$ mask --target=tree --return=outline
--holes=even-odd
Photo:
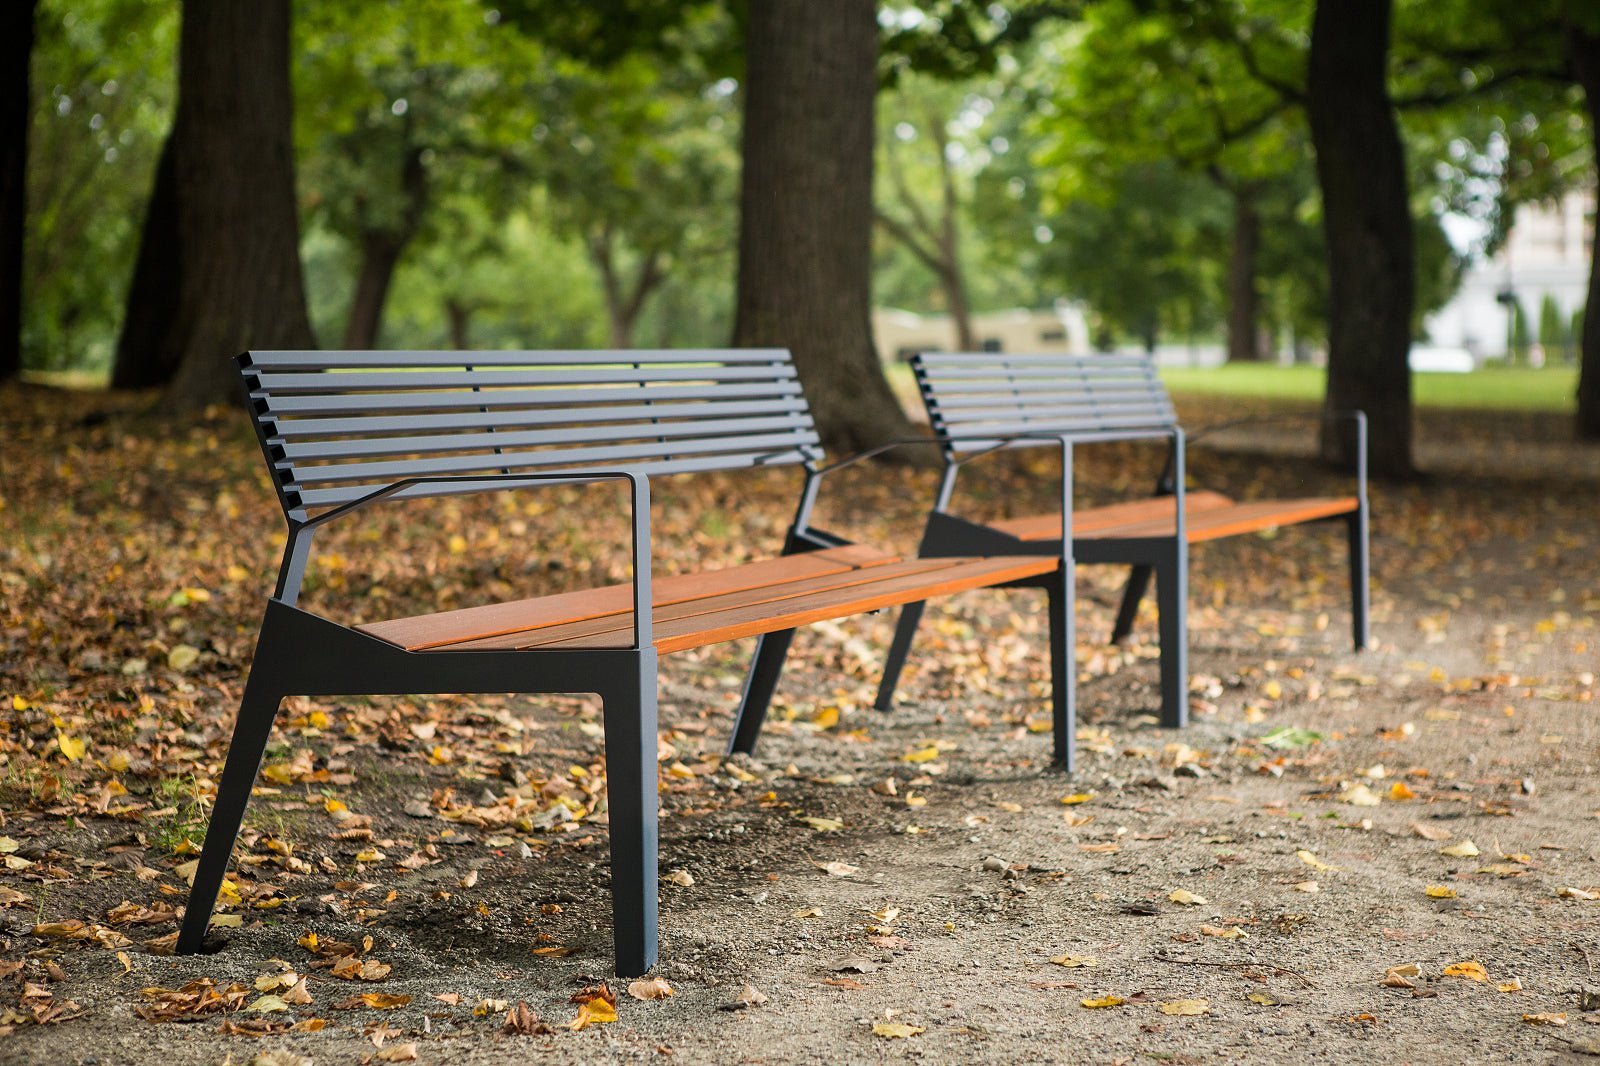
[[[1555,297],[1549,292],[1542,297],[1539,314],[1538,341],[1547,362],[1555,361],[1570,362],[1571,356],[1570,339],[1567,335],[1567,322]]]
[[[1582,328],[1579,340],[1581,359],[1575,426],[1577,436],[1583,440],[1600,441],[1600,231],[1591,238],[1592,255]],[[1586,23],[1571,22],[1567,24],[1567,56],[1575,79],[1582,87],[1587,108],[1596,168],[1600,171],[1600,25],[1595,25],[1600,19],[1591,9]]]
[[[11,71],[3,88],[4,102],[0,107],[0,210],[0,383],[13,376],[21,369],[22,331],[22,272],[26,210],[27,132],[31,119],[30,68],[37,0],[13,0],[0,15],[0,54],[4,59],[3,69]]]
[[[129,324],[139,324],[137,299],[151,291],[176,293],[157,321],[143,323],[119,351],[119,361],[175,365],[169,398],[180,409],[235,399],[237,387],[230,356],[252,347],[304,348],[312,346],[298,248],[298,226],[291,133],[289,0],[263,0],[245,5],[219,0],[186,0],[182,10],[177,110],[168,144],[170,179],[165,187],[158,176],[148,213],[130,296]]]
[[[870,279],[877,32],[874,5],[867,0],[753,0],[749,5],[739,260],[734,343],[743,346],[777,345],[792,349],[827,445],[840,451],[867,447],[910,433],[911,426],[888,385],[871,338]]]
[[[1400,478],[1413,476],[1411,379],[1408,362],[1415,283],[1412,223],[1409,213],[1404,152],[1387,86],[1391,0],[1318,0],[1313,18],[1305,99],[1323,198],[1324,229],[1329,259],[1329,351],[1325,411],[1331,418],[1359,408],[1369,415],[1371,469],[1379,475]],[[1322,456],[1346,468],[1355,462],[1355,436],[1348,423],[1329,421],[1322,432]]]

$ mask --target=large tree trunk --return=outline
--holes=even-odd
[[[740,346],[778,346],[792,349],[826,445],[837,450],[859,450],[911,432],[911,427],[888,384],[873,344],[870,320],[870,259],[877,27],[873,0],[751,0],[748,19],[739,266],[734,343]]]
[[[1228,273],[1228,345],[1227,358],[1229,362],[1256,362],[1263,358],[1258,326],[1259,298],[1257,271],[1261,221],[1252,190],[1245,188],[1231,189],[1234,202],[1234,221]]]
[[[141,358],[173,358],[178,368],[168,395],[180,410],[236,399],[239,391],[230,357],[249,348],[307,348],[314,343],[307,315],[300,261],[291,136],[289,0],[185,0],[182,11],[177,110],[171,137],[175,214],[172,232],[145,231],[144,240],[168,241],[175,247],[177,297],[168,323],[148,335],[167,338],[171,353],[142,353]]]
[[[116,349],[111,381],[112,388],[146,388],[168,384],[177,370],[179,349],[170,332],[176,324],[181,278],[181,254],[176,235],[178,209],[174,170],[174,139],[170,133],[163,143],[145,216],[140,242]]]
[[[1412,221],[1409,214],[1403,151],[1386,82],[1392,0],[1318,0],[1314,16],[1308,69],[1307,106],[1322,196],[1329,267],[1329,351],[1325,413],[1331,416],[1355,409],[1365,410],[1370,420],[1372,471],[1383,476],[1401,478],[1412,476],[1412,394],[1408,359],[1415,280]],[[1328,422],[1321,437],[1323,458],[1349,469],[1355,462],[1355,437],[1348,422]]]
[[[1591,235],[1592,258],[1579,345],[1581,365],[1577,392],[1576,435],[1581,440],[1600,441],[1600,222],[1596,222],[1596,233]],[[1574,76],[1584,90],[1596,160],[1600,164],[1600,34],[1587,34],[1570,25],[1568,31],[1568,55]]]
[[[13,71],[6,77],[0,134],[0,382],[14,376],[21,369],[22,283],[26,205],[26,140],[31,117],[30,67],[36,0],[10,0],[0,18],[0,56],[4,56],[4,68]]]

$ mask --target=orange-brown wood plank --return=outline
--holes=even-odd
[[[1073,526],[1075,536],[1091,535],[1101,530],[1136,522],[1150,521],[1175,511],[1171,496],[1161,496],[1090,508],[1075,508]],[[1059,514],[1045,514],[1005,520],[991,523],[993,528],[1025,541],[1058,539],[1061,535],[1061,522]],[[1186,515],[1229,506],[1234,501],[1219,493],[1204,490],[1185,494]]]
[[[1051,557],[1011,557],[956,559],[953,565],[929,572],[882,580],[793,599],[738,608],[666,622],[652,632],[657,651],[667,653],[812,624],[1047,573],[1059,567],[1059,560]],[[599,635],[547,647],[615,647],[615,635]]]
[[[1186,522],[1186,541],[1196,543],[1355,512],[1359,505],[1357,497],[1334,497],[1252,501],[1189,515]],[[1168,518],[1114,527],[1090,535],[1103,538],[1119,538],[1171,536],[1174,531],[1173,519]]]
[[[652,621],[656,626],[700,615],[776,602],[913,574],[921,574],[946,568],[961,563],[961,559],[927,558],[888,564],[688,600],[655,607]],[[618,614],[452,644],[439,650],[460,651],[475,650],[518,650],[589,639],[608,634],[613,638],[603,646],[628,646],[632,638],[633,614],[631,610]]]
[[[612,615],[631,614],[633,586],[629,583],[378,622],[356,627],[360,631],[410,650],[426,650],[454,643]],[[894,563],[901,557],[866,545],[846,546],[780,557],[709,572],[663,577],[652,582],[653,603],[658,607],[697,598]]]

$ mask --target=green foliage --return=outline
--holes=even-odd
[[[129,275],[137,249],[140,221],[174,99],[178,4],[171,0],[45,0],[38,7],[31,79],[33,116],[29,137],[27,234],[24,267],[25,289],[23,340],[25,365],[39,369],[84,368],[104,371],[109,367]]]

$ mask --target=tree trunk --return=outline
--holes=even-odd
[[[181,410],[236,399],[239,393],[231,356],[250,348],[307,348],[315,344],[307,315],[300,259],[291,134],[289,0],[185,0],[182,10],[177,111],[171,136],[176,207],[174,233],[145,233],[145,238],[173,242],[178,262],[177,295],[170,324],[160,334],[170,337],[178,367],[168,396]]]
[[[382,231],[368,231],[361,235],[361,253],[356,282],[341,344],[345,350],[372,350],[377,348],[383,309],[405,242],[391,233]]]
[[[1258,362],[1264,357],[1258,327],[1259,299],[1257,271],[1261,218],[1254,201],[1254,192],[1247,188],[1231,189],[1234,201],[1234,222],[1228,274],[1228,349],[1227,358],[1229,362]]]
[[[178,367],[178,345],[170,333],[176,324],[181,278],[182,255],[176,239],[178,210],[174,170],[174,138],[169,131],[159,157],[151,193],[147,203],[140,242],[117,343],[111,381],[113,388],[146,388],[169,384]]]
[[[748,17],[739,264],[734,343],[740,346],[778,346],[792,349],[826,445],[851,452],[909,434],[913,429],[890,388],[873,343],[870,320],[870,258],[877,26],[873,0],[751,0]]]
[[[590,257],[600,275],[608,316],[610,346],[615,349],[632,348],[635,327],[648,297],[660,286],[666,276],[661,264],[661,254],[656,250],[646,254],[631,285],[627,285],[614,256],[612,228],[608,222],[600,233],[591,236],[586,243]]]
[[[5,69],[11,70],[4,90],[3,125],[0,135],[0,382],[15,376],[21,369],[22,284],[26,206],[26,142],[31,116],[30,75],[36,0],[11,0],[0,19],[0,38],[9,43],[0,44]]]
[[[1325,413],[1331,416],[1359,408],[1368,414],[1371,438],[1370,463],[1374,474],[1398,478],[1413,476],[1411,379],[1408,362],[1415,279],[1412,221],[1409,214],[1403,151],[1386,82],[1392,0],[1319,0],[1314,14],[1308,70],[1307,107],[1322,197],[1329,270],[1329,350]],[[1349,423],[1328,422],[1322,434],[1322,457],[1348,469],[1355,464],[1355,437]]]
[[[1576,435],[1580,440],[1600,441],[1600,221],[1591,239],[1592,257],[1579,344],[1580,365],[1575,426]],[[1590,127],[1596,159],[1600,163],[1600,34],[1587,34],[1573,26],[1568,26],[1568,56],[1575,78],[1582,86],[1590,119]]]
[[[470,334],[470,320],[473,310],[471,305],[452,297],[446,299],[445,304],[452,347],[457,350],[467,350],[471,349]]]

